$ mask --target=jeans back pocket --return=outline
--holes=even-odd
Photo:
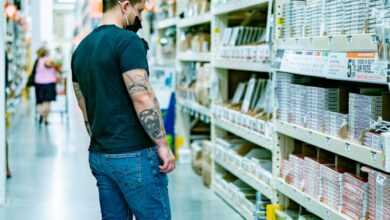
[[[122,154],[110,155],[106,156],[106,161],[109,165],[112,177],[121,189],[122,191],[127,192],[129,190],[133,190],[137,188],[142,187],[143,182],[142,179],[142,174],[141,153],[131,153],[129,154]]]

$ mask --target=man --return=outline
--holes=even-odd
[[[175,159],[167,145],[164,129],[158,102],[148,80],[148,67],[146,55],[146,46],[136,33],[141,26],[141,14],[145,5],[145,0],[103,0],[103,7],[104,13],[101,26],[96,29],[81,42],[72,57],[73,84],[76,96],[84,117],[86,126],[91,138],[89,162],[92,172],[97,180],[102,216],[102,220],[128,220],[134,215],[137,220],[166,220],[171,219],[170,207],[167,186],[167,174],[175,169]]]

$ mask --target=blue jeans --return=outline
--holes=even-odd
[[[166,174],[160,172],[159,167],[160,161],[155,148],[149,148],[144,150],[123,154],[104,154],[93,152],[90,153],[89,159],[91,170],[97,181],[102,217],[103,220],[131,220],[133,215],[139,220],[171,220],[170,206],[168,192],[168,182]]]

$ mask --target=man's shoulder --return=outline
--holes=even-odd
[[[142,42],[142,39],[135,33],[134,32],[123,29],[118,33],[118,40],[122,40],[136,42]]]

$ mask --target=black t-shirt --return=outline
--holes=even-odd
[[[97,28],[82,41],[72,56],[72,67],[73,81],[79,83],[82,92],[85,98],[88,117],[92,132],[90,150],[99,152],[112,154],[125,153],[139,150],[154,146],[153,142],[147,134],[138,119],[135,109],[128,93],[121,74],[136,69],[144,69],[148,71],[147,59],[145,46],[141,38],[134,33],[120,28],[114,25],[105,25]]]

